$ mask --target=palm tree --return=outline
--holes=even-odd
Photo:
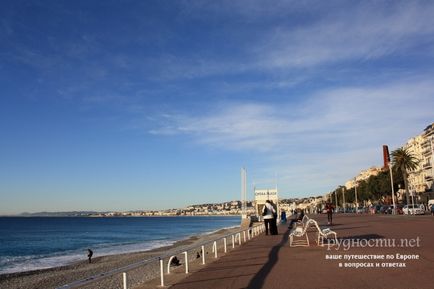
[[[407,171],[410,171],[416,169],[418,165],[419,161],[413,154],[406,149],[402,148],[398,148],[391,153],[393,160],[393,165],[396,169],[397,171],[401,173],[404,181],[405,190],[406,194],[406,201],[408,205],[409,203],[408,179],[408,177]]]

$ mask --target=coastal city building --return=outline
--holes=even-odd
[[[317,212],[323,208],[327,200],[327,196],[319,196],[317,197],[300,198],[290,199],[283,199],[279,200],[279,202],[280,210],[283,211],[287,212],[287,215],[291,215],[294,211],[296,209],[301,209],[305,211],[307,213],[313,213]]]
[[[417,159],[417,165],[416,169],[408,172],[408,176],[409,190],[411,194],[419,194],[425,192],[426,186],[425,176],[423,166],[424,165],[423,158],[422,150],[422,145],[425,141],[423,135],[419,135],[409,139],[403,147]]]
[[[347,181],[345,184],[345,188],[348,190],[354,188],[356,183],[358,183],[362,181],[365,181],[369,179],[369,177],[378,175],[382,170],[382,168],[380,167],[371,167],[371,168],[361,171],[357,176],[352,179]]]
[[[433,147],[434,141],[434,122],[432,124],[426,127],[423,134],[424,140],[422,144],[422,152],[423,158],[422,162],[423,162],[422,166],[424,174],[425,182],[426,182],[427,190],[431,194],[430,197],[434,197],[433,195],[434,187],[434,145]]]
[[[434,192],[433,188],[434,184],[434,151],[434,122],[426,127],[422,133],[409,139],[402,147],[415,157],[417,161],[417,165],[415,169],[408,172],[408,182],[410,194],[415,197],[417,201],[425,203],[430,199],[434,199]],[[368,180],[369,177],[378,175],[384,168],[379,167],[373,167],[362,171],[356,176],[344,183],[347,190],[354,188],[359,182]],[[400,189],[399,195],[403,196],[404,189]]]
[[[411,138],[407,142],[403,147],[409,151],[417,160],[417,168],[408,172],[409,192],[420,201],[425,202],[433,197],[433,183],[434,169],[432,165],[433,163],[433,145],[434,123],[427,126],[421,134]]]
[[[414,156],[417,161],[416,169],[407,172],[408,174],[408,182],[410,195],[413,196],[418,203],[427,203],[429,199],[434,199],[434,147],[434,122],[426,127],[422,133],[410,138],[403,146],[410,154]],[[387,152],[384,157],[385,167],[374,167],[361,171],[358,175],[347,181],[344,184],[346,190],[353,189],[358,184],[363,181],[367,181],[372,176],[376,176],[385,169],[387,161]],[[402,199],[404,195],[404,188],[400,188],[394,191],[398,193],[398,199]],[[330,192],[323,197],[327,199],[332,197]],[[369,200],[362,200],[364,201],[369,203]]]

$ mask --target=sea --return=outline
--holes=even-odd
[[[150,250],[173,244],[178,241],[191,237],[212,233],[224,228],[232,228],[240,225],[240,216],[176,216],[172,217],[112,217],[102,218],[80,217],[0,217],[0,274],[28,271],[55,267],[65,265],[79,261],[86,260],[87,251],[89,247],[94,253],[93,257]]]

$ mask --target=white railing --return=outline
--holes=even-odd
[[[167,265],[166,274],[170,274],[170,265],[175,256],[182,254],[184,255],[185,274],[189,274],[189,261],[190,263],[189,252],[195,252],[199,247],[201,252],[202,265],[206,265],[206,246],[211,245],[212,252],[214,253],[214,259],[218,258],[218,249],[219,251],[218,241],[223,240],[223,252],[228,253],[227,242],[227,238],[231,236],[232,248],[235,248],[235,244],[242,245],[242,241],[241,234],[243,234],[244,243],[259,235],[265,231],[264,224],[259,224],[244,230],[241,230],[210,240],[179,250],[168,253],[164,255],[155,257],[106,272],[102,273],[55,288],[58,289],[65,289],[86,288],[86,286],[92,286],[88,288],[94,288],[95,283],[100,282],[105,282],[103,287],[109,289],[127,289],[150,280],[154,278],[146,278],[146,266],[151,265],[155,265],[158,261],[160,270],[160,286],[166,286],[164,279],[165,275],[164,268],[165,260],[167,260]],[[141,271],[134,274],[131,272],[139,270]],[[156,273],[155,277],[159,275]]]

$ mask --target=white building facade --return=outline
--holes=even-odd
[[[433,151],[434,149],[433,145],[434,141],[434,123],[425,128],[423,133],[410,139],[404,146],[412,154],[418,159],[418,165],[416,169],[408,172],[409,189],[411,193],[418,197],[420,201],[426,202],[429,199],[434,197],[433,190],[433,186],[434,170],[433,165],[434,161],[433,159],[434,155]]]
[[[255,187],[254,192],[254,198],[255,196],[254,205],[255,209],[257,213],[258,217],[261,217],[261,213],[263,208],[264,207],[267,200],[271,201],[273,205],[274,205],[279,219],[280,217],[280,209],[278,197],[278,193],[277,188],[271,189],[256,189]]]

